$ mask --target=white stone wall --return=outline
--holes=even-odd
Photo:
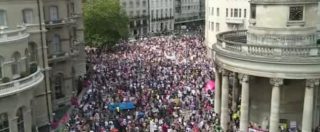
[[[241,29],[245,29],[249,26],[248,22],[250,14],[250,6],[248,0],[206,0],[206,13],[205,18],[206,16],[205,27],[205,35],[206,43],[207,47],[211,48],[212,46],[216,41],[216,35],[221,32],[232,30]],[[238,17],[234,17],[234,9],[238,9]],[[239,11],[241,8],[241,17],[239,17]],[[231,9],[233,9],[233,14],[231,18],[231,15]],[[246,10],[246,17],[244,17],[244,10]],[[226,15],[227,13],[226,9],[228,9],[228,16]],[[226,23],[228,18],[230,22]],[[240,22],[242,22],[240,24],[236,24]]]

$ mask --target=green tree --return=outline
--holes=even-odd
[[[85,33],[85,37],[88,45],[92,46],[101,47],[111,48],[112,47],[121,39],[127,39],[128,37],[128,22],[129,20],[126,14],[120,6],[119,0],[87,0],[84,5],[84,13]]]

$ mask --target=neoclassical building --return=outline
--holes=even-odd
[[[85,73],[85,55],[83,51],[84,47],[82,13],[81,1],[77,0],[9,0],[11,1],[3,0],[0,3],[0,132],[31,132],[36,128],[48,125],[53,119],[52,114],[53,112],[70,103],[70,98],[77,89],[77,78]]]
[[[148,34],[149,24],[149,0],[120,0],[121,7],[122,7],[128,16],[129,18],[129,33],[130,37],[136,37],[143,36]]]
[[[166,31],[170,31],[174,30],[174,10],[175,12],[174,4],[174,0],[149,0],[149,25],[149,32],[152,33],[158,33]]]
[[[213,44],[217,42],[216,39],[217,41],[216,35],[221,32],[229,31],[234,30],[243,30],[248,28],[249,24],[249,16],[250,10],[248,0],[205,0],[206,4],[205,13],[205,41],[208,48],[209,49],[211,49]],[[211,56],[211,50],[208,50],[208,56]]]
[[[250,10],[247,17],[250,17],[248,30],[241,30],[222,32],[216,35],[217,40],[213,47],[213,56],[215,63],[216,71],[215,75],[216,81],[215,111],[221,114],[221,124],[224,131],[226,131],[229,122],[229,104],[233,104],[232,110],[237,108],[235,106],[237,97],[241,96],[240,111],[240,132],[247,132],[249,122],[252,122],[271,132],[278,132],[280,125],[287,124],[288,127],[292,128],[296,127],[304,132],[311,132],[313,128],[319,125],[320,111],[320,92],[319,88],[320,72],[320,46],[317,42],[318,36],[316,27],[318,22],[317,10],[318,8],[318,0],[250,0]],[[233,101],[229,102],[229,92],[233,95]],[[229,84],[233,84],[233,88],[229,90]]]

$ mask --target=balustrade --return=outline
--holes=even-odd
[[[17,91],[24,90],[26,88],[30,88],[26,86],[35,85],[38,81],[38,83],[40,82],[39,80],[43,78],[42,72],[41,71],[39,67],[38,70],[34,73],[24,78],[16,80],[11,81],[7,83],[0,84],[0,96]]]
[[[284,57],[282,56],[291,57],[320,57],[320,45],[304,45],[294,46],[296,45],[291,46],[288,44],[284,46],[275,45],[255,44],[247,44],[246,41],[247,31],[245,30],[240,30],[238,31],[232,31],[221,33],[217,35],[217,46],[222,49],[228,52],[232,52],[238,54],[248,55],[255,56],[275,56]],[[295,39],[304,39],[303,37],[299,37]]]
[[[26,27],[22,26],[24,27],[20,27],[17,29],[11,30],[3,29],[5,30],[0,30],[0,42],[4,42],[17,40],[28,37],[29,34],[26,31]]]

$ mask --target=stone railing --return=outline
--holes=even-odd
[[[26,32],[26,27],[24,26],[20,26],[22,27],[17,27],[19,28],[11,30],[3,29],[5,30],[0,30],[0,43],[4,42],[13,41],[19,40],[25,38],[29,36],[29,33]]]
[[[273,3],[274,4],[286,4],[301,3],[316,3],[319,1],[317,0],[251,0],[248,2],[252,3],[267,4]]]
[[[72,16],[72,17],[62,19],[54,20],[49,20],[45,21],[46,26],[58,26],[66,24],[71,24],[76,23],[76,19],[78,18]]]
[[[238,18],[232,17],[228,17],[225,19],[226,23],[230,23],[243,24],[245,20],[244,18]]]
[[[17,92],[25,90],[31,88],[36,85],[40,83],[43,79],[43,75],[40,68],[38,68],[36,72],[28,76],[21,79],[11,81],[7,83],[0,84],[0,97],[3,96]]]
[[[234,31],[224,32],[217,35],[217,47],[227,52],[231,52],[236,54],[240,54],[248,56],[267,56],[274,57],[320,57],[320,45],[315,45],[293,46],[282,46],[274,45],[248,44],[246,43],[246,39],[247,31],[245,30],[240,30],[238,31]]]

